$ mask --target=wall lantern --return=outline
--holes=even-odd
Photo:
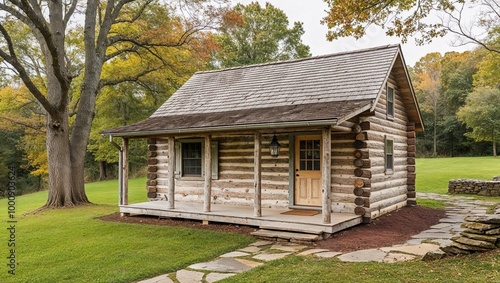
[[[276,135],[274,135],[272,140],[270,144],[269,143],[269,147],[270,155],[273,157],[278,157],[279,155],[281,146],[278,141]]]

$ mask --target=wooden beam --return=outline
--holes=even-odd
[[[168,173],[167,177],[168,181],[167,185],[168,195],[168,209],[174,209],[175,207],[175,169],[176,171],[175,165],[176,161],[175,150],[175,138],[173,137],[168,137],[168,160],[167,158]]]
[[[322,207],[323,223],[327,224],[331,223],[331,162],[332,164],[331,155],[331,127],[327,127],[322,130]]]
[[[211,145],[212,142],[211,135],[206,135],[205,137],[204,160],[204,212],[210,212],[211,210],[211,187],[212,169],[212,165],[211,167],[212,162]]]
[[[261,133],[255,133],[254,144],[254,216],[258,217],[262,217],[261,200],[261,173],[262,169],[261,162]]]
[[[128,138],[123,138],[122,151],[122,167],[119,169],[122,171],[121,176],[121,180],[120,201],[119,199],[120,205],[128,205],[128,190],[129,168],[129,142]],[[127,215],[124,213],[119,214],[122,216]]]

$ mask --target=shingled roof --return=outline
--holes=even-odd
[[[287,61],[254,65],[214,71],[197,72],[148,119],[131,125],[105,131],[102,133],[114,136],[142,136],[154,134],[184,133],[228,129],[243,129],[247,128],[262,129],[278,126],[283,127],[304,124],[329,124],[334,125],[372,108],[381,92],[389,75],[395,64],[404,71],[400,73],[406,92],[406,100],[410,105],[409,114],[416,124],[421,127],[421,119],[399,45],[390,45],[381,47]]]

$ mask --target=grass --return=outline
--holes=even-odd
[[[2,243],[1,254],[0,282],[131,282],[178,270],[190,264],[211,259],[221,254],[244,246],[253,241],[252,237],[240,235],[188,228],[106,222],[95,218],[117,212],[117,181],[87,184],[87,194],[95,205],[65,209],[44,210],[40,212],[22,215],[43,205],[46,199],[46,191],[18,197],[16,207],[16,258],[18,263],[15,276],[9,275],[6,264],[9,251],[6,242],[8,236],[6,200],[0,200],[0,206],[6,210],[0,214]],[[144,190],[145,178],[130,180],[129,202],[146,201]]]
[[[427,207],[435,209],[443,209],[446,207],[446,203],[443,201],[428,199],[418,198],[417,201],[418,205]]]
[[[265,265],[218,282],[225,283],[268,282],[294,283],[305,282],[363,282],[367,283],[374,282],[481,282],[500,282],[500,252],[498,251],[487,254],[479,254],[465,257],[449,258],[435,262],[414,261],[397,263],[378,263],[374,262],[360,263],[347,263],[335,258],[331,259],[322,259],[311,257],[291,256]]]
[[[416,184],[418,192],[429,192],[445,194],[448,192],[448,181],[451,179],[465,178],[490,180],[495,176],[500,175],[500,158],[490,157],[455,157],[453,158],[420,158],[416,160],[417,176]]]

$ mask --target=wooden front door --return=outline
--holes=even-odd
[[[294,203],[295,205],[316,206],[321,206],[322,202],[322,198],[321,189],[322,185],[321,170],[321,136],[296,136],[295,141],[295,178]]]

